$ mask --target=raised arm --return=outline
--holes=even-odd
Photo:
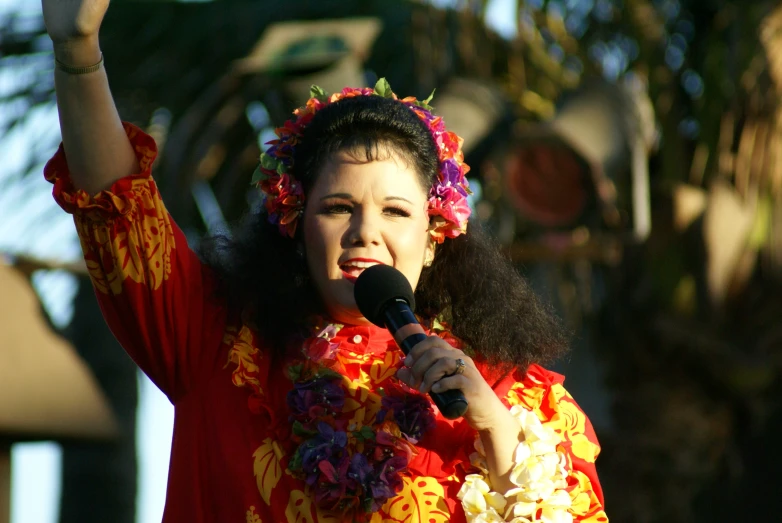
[[[227,356],[220,349],[228,318],[225,300],[218,297],[216,276],[191,250],[183,233],[174,223],[165,207],[151,173],[157,150],[154,140],[140,129],[119,119],[102,65],[97,33],[109,0],[43,0],[44,17],[58,62],[55,74],[63,144],[46,166],[44,175],[54,185],[53,196],[63,209],[73,215],[88,269],[103,315],[116,338],[139,366],[174,403],[223,370]]]
[[[71,172],[71,178],[75,187],[92,195],[110,187],[113,182],[138,171],[139,166],[132,147],[127,137],[113,100],[103,64],[94,71],[86,74],[75,74],[64,71],[59,65],[55,67],[55,83],[63,144]],[[102,58],[98,38],[99,29],[110,0],[43,0],[42,4],[45,24],[49,35],[53,42],[55,59],[67,68],[83,68],[98,64]]]

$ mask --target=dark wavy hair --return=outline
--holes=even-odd
[[[509,261],[476,223],[471,222],[466,234],[439,244],[432,267],[424,268],[415,294],[417,314],[427,319],[442,316],[450,325],[453,335],[465,342],[474,354],[494,365],[525,370],[530,363],[548,363],[565,352],[567,340],[559,321],[549,308],[543,304]],[[247,215],[230,237],[225,235],[208,238],[200,248],[201,257],[218,273],[225,293],[236,310],[251,311],[251,320],[276,356],[284,355],[292,335],[302,332],[307,318],[324,310],[311,280],[301,248],[301,226],[293,239],[282,236],[275,225],[269,223],[265,211]],[[438,171],[437,149],[428,128],[411,110],[399,102],[377,96],[360,96],[341,100],[320,110],[307,127],[294,153],[294,175],[302,183],[306,195],[326,161],[336,152],[343,151],[370,162],[392,154],[407,162],[419,174],[422,187],[428,188],[435,182]]]

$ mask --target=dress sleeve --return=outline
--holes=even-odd
[[[47,164],[44,173],[47,180],[53,184],[53,197],[64,210],[73,215],[88,271],[105,319],[114,334],[131,357],[173,403],[210,372],[225,363],[218,353],[226,323],[227,307],[216,296],[216,278],[188,246],[184,235],[172,220],[161,199],[150,171],[158,150],[154,140],[136,127],[126,123],[124,128],[140,163],[140,172],[116,181],[109,189],[92,196],[72,185],[63,146]]]
[[[490,491],[488,476],[481,464],[480,447],[476,439],[476,453],[472,456],[473,465],[484,474],[467,475],[460,494],[468,521],[529,521],[523,517],[514,516],[511,505],[514,501],[522,509],[548,517],[553,521],[569,521],[589,523],[604,523],[609,522],[604,510],[604,500],[595,465],[600,448],[591,422],[563,386],[564,377],[533,364],[525,373],[516,372],[494,381],[494,390],[517,417],[528,421],[522,423],[529,438],[528,442],[534,456],[536,448],[541,450],[541,459],[528,467],[517,464],[514,473],[518,470],[525,482],[532,481],[536,465],[545,467],[549,456],[559,456],[561,484],[555,496],[548,492],[549,501],[528,504],[517,502],[537,500],[536,493],[525,499],[524,494],[505,497]],[[549,510],[567,512],[566,518],[560,519],[552,513],[546,514]],[[545,456],[544,446],[552,442],[551,455]],[[517,451],[516,458],[527,454]],[[531,491],[536,492],[534,483]],[[531,417],[535,423],[528,423]],[[538,436],[544,439],[536,442]]]

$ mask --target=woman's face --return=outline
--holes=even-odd
[[[340,323],[358,324],[367,323],[357,308],[353,293],[355,280],[364,269],[375,264],[386,264],[394,267],[405,275],[415,290],[425,261],[433,259],[434,251],[428,232],[427,195],[414,168],[394,154],[387,155],[387,159],[369,162],[360,160],[346,152],[338,152],[323,167],[307,196],[304,218],[304,245],[310,274],[330,316]]]

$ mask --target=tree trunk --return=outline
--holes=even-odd
[[[62,488],[60,523],[135,523],[137,482],[136,469],[136,414],[138,391],[136,366],[123,350],[110,331],[103,319],[89,280],[85,277],[79,279],[79,289],[74,301],[75,310],[73,319],[64,333],[91,369],[111,405],[120,426],[120,439],[109,443],[63,443]]]

